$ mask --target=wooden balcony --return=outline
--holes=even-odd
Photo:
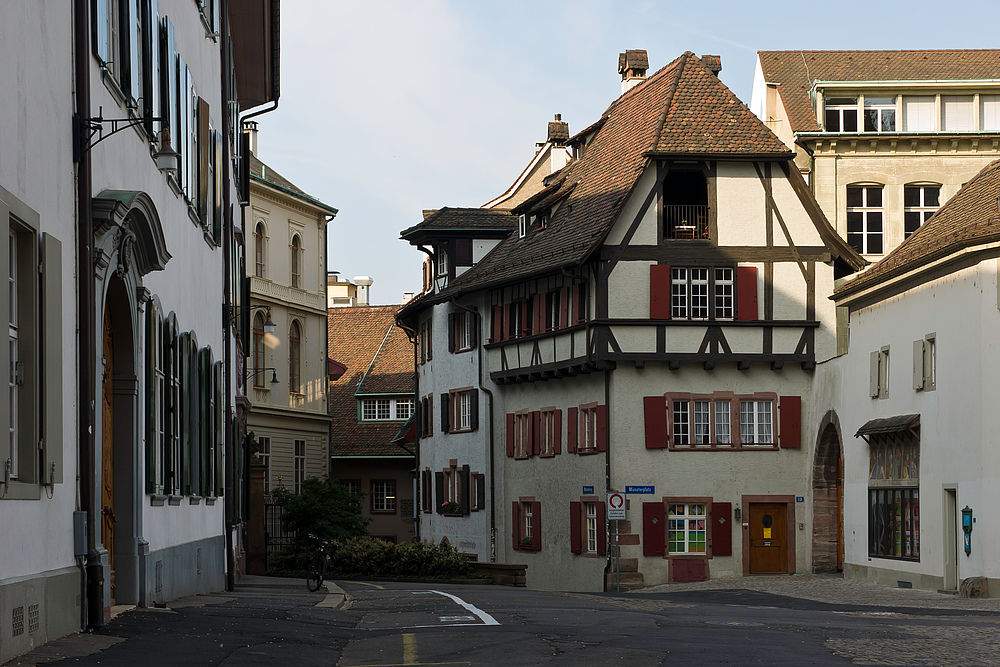
[[[669,239],[693,240],[709,240],[709,207],[705,205],[685,205],[664,205],[663,209],[664,223],[664,232]]]

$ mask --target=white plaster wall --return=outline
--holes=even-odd
[[[766,231],[764,223],[765,197],[763,186],[754,169],[753,164],[718,162],[716,186],[717,201],[718,241],[719,246],[766,246]]]
[[[0,540],[0,583],[15,577],[25,577],[73,565],[72,513],[76,506],[77,446],[77,378],[75,246],[76,204],[71,126],[74,103],[72,94],[73,30],[71,2],[44,3],[27,0],[3,2],[0,26],[0,90],[5,91],[0,97],[0,185],[39,215],[40,232],[48,232],[62,243],[62,324],[63,328],[62,381],[64,392],[61,445],[63,452],[63,483],[55,485],[51,500],[43,492],[40,500],[0,500],[0,523],[7,538]],[[14,539],[10,536],[30,536],[30,539]]]
[[[608,277],[608,287],[609,293],[608,306],[609,318],[638,318],[645,319],[649,318],[650,288],[650,266],[654,263],[649,261],[619,261]],[[655,218],[652,224],[655,231]]]
[[[630,241],[631,245],[656,245],[659,241],[657,233],[657,222],[655,197],[644,210],[643,205],[650,190],[654,187],[656,180],[656,164],[650,163],[637,181],[609,234],[606,243],[610,245],[617,245],[621,243],[637,215],[642,212],[642,221]]]
[[[473,242],[473,263],[476,264],[480,262],[488,253],[500,243],[500,240],[486,239],[475,239]]]

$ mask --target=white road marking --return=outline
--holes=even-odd
[[[501,625],[498,621],[489,614],[479,609],[473,605],[453,595],[444,592],[433,590],[432,592],[450,599],[470,612],[480,619],[484,625]]]

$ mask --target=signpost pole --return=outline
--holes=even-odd
[[[616,564],[616,592],[620,592],[620,555],[619,532],[619,520],[615,519],[615,542]]]

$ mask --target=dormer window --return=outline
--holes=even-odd
[[[519,214],[518,225],[519,238],[524,238],[526,235],[528,223],[528,216],[525,214]]]
[[[699,170],[672,170],[665,180],[663,187],[663,229],[667,239],[709,239],[709,229],[708,183],[704,174]]]
[[[436,262],[437,266],[437,275],[444,276],[448,274],[449,267],[448,264],[448,256],[444,246],[438,246],[436,254],[437,260]]]
[[[866,97],[864,104],[864,132],[894,132],[896,128],[896,102],[894,97]]]
[[[825,111],[825,131],[830,132],[858,132],[858,119],[857,98],[830,98],[826,100]]]
[[[547,228],[549,217],[548,213],[544,213],[537,216],[538,224],[538,229],[543,230]]]

